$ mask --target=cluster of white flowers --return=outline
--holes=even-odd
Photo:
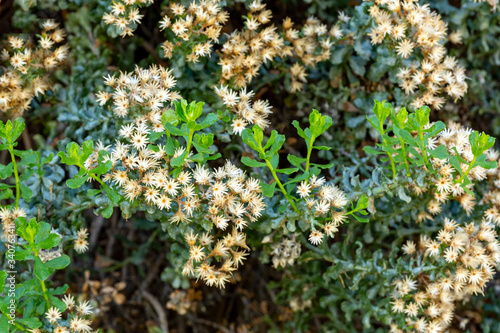
[[[471,194],[467,193],[458,180],[461,175],[455,168],[448,159],[431,158],[433,168],[438,171],[438,175],[431,180],[433,185],[429,188],[425,187],[421,187],[415,184],[410,185],[414,193],[419,195],[431,189],[434,197],[427,205],[429,211],[433,216],[442,212],[442,205],[451,199],[457,200],[468,214],[472,212],[476,204],[476,200]],[[443,144],[447,149],[450,155],[456,155],[457,152],[461,158],[470,164],[474,158],[469,140],[469,137],[473,130],[469,128],[463,127],[460,123],[449,122],[447,128],[441,132],[435,137],[429,138],[427,149],[434,149]],[[494,175],[498,173],[498,168],[486,169],[477,165],[469,170],[469,165],[464,163],[460,163],[462,174],[467,172],[467,177],[474,181],[481,181],[487,178],[488,175]],[[497,161],[499,157],[498,152],[492,148],[486,151],[487,156],[490,161]],[[471,182],[466,188],[471,191],[474,189],[475,183]],[[428,128],[434,124],[430,123],[425,127]]]
[[[232,123],[233,132],[241,136],[242,131],[250,124],[255,124],[264,129],[269,126],[268,116],[272,111],[268,101],[260,100],[251,101],[254,94],[253,90],[248,92],[243,88],[238,92],[237,92],[223,85],[219,88],[215,86],[215,92],[223,101],[224,105],[230,109],[236,116]]]
[[[306,200],[307,206],[316,216],[324,218],[326,222],[321,224],[323,232],[314,228],[312,224],[312,230],[309,236],[309,240],[312,244],[317,245],[323,241],[325,234],[333,238],[334,233],[338,231],[338,226],[345,221],[345,208],[349,201],[346,196],[345,192],[334,185],[325,184],[325,177],[312,176],[308,181],[302,181],[300,185],[296,189],[299,196]]]
[[[45,317],[52,326],[51,331],[55,333],[90,333],[94,332],[91,327],[92,320],[87,317],[93,314],[92,307],[88,301],[79,302],[77,306],[73,295],[65,295],[62,300],[66,307],[66,311],[61,311],[56,307],[53,306],[46,311]],[[35,333],[42,333],[42,329],[33,329],[29,331]],[[67,318],[63,320],[63,314],[66,313]],[[43,333],[47,330],[43,329]]]
[[[111,100],[113,103],[112,109],[116,116],[121,117],[125,117],[132,111],[136,111],[141,117],[134,114],[138,126],[147,119],[153,126],[153,130],[158,125],[157,131],[163,131],[161,124],[161,115],[166,107],[170,106],[170,103],[181,98],[177,92],[171,90],[176,85],[176,79],[171,75],[172,71],[152,64],[148,69],[144,69],[137,66],[132,73],[123,72],[117,77],[109,75],[105,78],[105,84],[113,88],[114,93],[104,92],[97,93],[97,100],[101,106]]]
[[[441,108],[445,102],[445,98],[439,95],[444,91],[456,101],[466,93],[467,87],[465,69],[458,65],[458,61],[453,57],[447,55],[447,51],[444,45],[447,39],[447,26],[436,12],[431,11],[428,4],[419,5],[416,0],[401,1],[397,0],[377,0],[370,10],[370,14],[373,18],[376,25],[369,34],[373,44],[381,44],[387,37],[394,46],[398,55],[406,60],[413,54],[418,62],[414,62],[412,66],[400,68],[398,75],[401,88],[409,95],[417,95],[411,104],[416,110],[424,105],[430,105],[437,109]],[[418,49],[422,53],[417,53]]]
[[[418,282],[408,278],[396,281],[393,295],[392,310],[397,313],[404,313],[407,317],[407,328],[420,333],[435,332],[444,332],[451,324],[457,303],[467,301],[470,295],[483,294],[486,284],[494,277],[495,269],[500,261],[500,246],[494,226],[485,220],[478,226],[473,222],[460,226],[453,220],[445,219],[444,227],[438,234],[435,240],[431,240],[421,235],[419,247],[412,241],[408,241],[402,248],[405,254],[427,256],[436,264],[443,266],[443,273],[438,277],[421,273],[426,276],[419,276]],[[402,332],[403,330],[394,325],[391,332]]]
[[[301,252],[301,244],[296,240],[296,236],[294,234],[291,238],[283,237],[279,242],[272,245],[272,251],[270,254],[273,256],[272,259],[273,266],[276,268],[280,267],[293,266],[296,259],[300,256]]]
[[[182,4],[174,3],[169,4],[169,12],[160,22],[160,30],[169,29],[181,40],[175,44],[168,40],[163,43],[162,47],[166,58],[171,58],[173,50],[177,47],[181,46],[183,42],[189,41],[192,52],[186,56],[187,60],[195,63],[199,61],[199,57],[210,56],[212,51],[213,43],[218,42],[222,28],[230,16],[227,11],[223,11],[219,0],[204,1],[192,1],[187,9]]]
[[[36,40],[32,38],[26,39],[23,37],[9,36],[7,45],[1,49],[0,60],[0,67],[3,67],[0,77],[0,111],[7,113],[13,118],[22,116],[23,112],[29,109],[32,99],[45,94],[50,88],[50,74],[62,65],[66,60],[69,53],[69,49],[67,45],[59,45],[64,41],[65,31],[59,28],[59,24],[52,20],[47,20],[41,24],[42,30],[40,35]]]
[[[139,8],[143,6],[148,6],[152,4],[155,0],[119,0],[113,1],[110,12],[104,14],[103,19],[104,23],[109,25],[110,24],[117,27],[122,37],[128,36],[132,36],[137,26],[140,22],[144,15],[139,13]]]

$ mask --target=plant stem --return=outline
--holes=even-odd
[[[423,136],[423,128],[421,127],[419,131],[419,135],[422,146],[421,149],[425,164],[428,169],[429,169],[429,163],[426,151],[425,144]]]
[[[457,182],[458,183],[462,183],[465,177],[466,177],[473,167],[475,162],[477,158],[478,157],[474,157],[466,171]]]
[[[189,136],[186,149],[186,158],[188,157],[189,153],[192,143],[194,131],[191,129],[190,128],[189,135]]]
[[[396,177],[396,169],[392,153],[388,152],[388,155],[393,173],[393,179],[397,178]],[[386,146],[388,145],[387,142],[383,136],[385,132],[383,128],[383,124],[381,124],[380,129],[381,136],[383,144]]]
[[[309,170],[310,164],[310,159],[313,147],[313,146],[315,139],[314,135],[312,135],[309,144],[307,155],[306,166],[305,171],[307,172]]]
[[[98,177],[93,174],[89,173],[87,174],[92,177],[95,180],[100,183],[100,185],[104,187],[105,186],[107,186],[107,184],[106,184]]]
[[[9,144],[9,150],[11,157],[13,165],[13,169],[15,178],[16,193],[15,204],[16,209],[20,208],[19,207],[20,193],[20,184],[18,171],[17,164],[15,160],[14,151],[13,153],[14,148],[13,145]]]
[[[27,332],[27,330],[22,326],[14,319],[14,325],[20,330],[24,332]],[[1,313],[3,317],[4,316],[8,318],[10,317],[8,316],[2,311]]]
[[[403,156],[406,172],[407,170],[407,176],[410,176],[410,172],[408,163],[407,159],[407,155],[405,147],[405,144],[403,140],[401,139],[400,138],[401,145],[403,152]]]
[[[388,155],[390,162],[393,173],[393,179],[397,178],[396,177],[396,169],[394,161],[392,155],[392,153],[389,153]]]
[[[44,282],[40,280],[44,297],[46,304],[48,310],[50,307],[50,301],[48,297],[48,294],[46,286]]]
[[[14,325],[19,329],[24,332],[28,332],[27,331],[24,327],[19,324],[14,320]]]
[[[46,303],[47,311],[50,307],[50,301],[48,295],[47,289],[45,284],[43,280],[37,279],[40,281],[44,298]],[[34,252],[36,257],[38,257],[38,251],[35,247]]]
[[[299,213],[300,212],[293,201],[290,197],[286,190],[279,179],[273,167],[269,161],[267,160],[265,160],[268,167],[271,171],[274,178],[280,189],[291,205],[295,212]]]
[[[21,325],[14,319],[14,326],[19,330],[24,331],[22,332],[27,332],[27,329],[25,328]],[[2,312],[2,315],[8,318],[9,318],[6,314]]]

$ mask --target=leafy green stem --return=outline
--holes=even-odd
[[[396,169],[393,157],[391,152],[388,152],[388,155],[390,162],[393,174],[393,179],[397,178],[396,177]],[[382,141],[384,145],[384,146],[388,146],[388,144],[385,138],[384,139],[384,134],[385,132],[383,126],[383,121],[380,126],[380,130]]]
[[[9,150],[11,157],[13,165],[13,172],[14,170],[16,192],[15,205],[16,209],[20,208],[19,207],[20,193],[20,183],[18,170],[17,165],[14,154],[14,148],[12,144],[9,144]]]
[[[426,150],[425,141],[423,135],[423,127],[420,127],[419,131],[419,136],[421,143],[421,149],[424,160],[424,162],[427,168],[429,169],[429,163]]]
[[[24,332],[28,332],[26,331],[28,330],[21,325],[15,320],[12,322],[14,322],[14,326],[18,329]],[[7,318],[9,318],[9,317],[6,313],[2,311],[1,314]]]
[[[306,163],[306,167],[305,170],[306,172],[309,171],[310,163],[310,159],[313,148],[313,145],[315,140],[315,136],[313,135],[311,135],[311,140],[309,141],[308,148]]]
[[[45,300],[47,309],[51,308],[50,307],[50,301],[48,296],[48,292],[44,281],[40,279],[37,279],[40,281],[43,295]],[[34,252],[36,257],[38,257],[38,251],[35,247]]]
[[[410,176],[410,172],[409,168],[408,159],[407,153],[405,147],[405,143],[403,139],[400,139],[402,151],[403,151],[403,157],[405,168],[407,172],[407,176]]]
[[[186,148],[186,159],[189,154],[190,149],[192,144],[193,139],[194,131],[195,130],[191,129],[189,131],[189,136]]]
[[[278,177],[273,167],[270,162],[266,159],[265,161],[273,176],[280,189],[289,202],[295,212],[300,213],[299,209],[297,207],[293,201],[293,200],[286,190],[281,182]]]
[[[469,165],[469,166],[465,172],[456,182],[458,183],[462,183],[464,179],[472,169],[474,166],[475,162],[477,158],[476,156],[475,156]]]

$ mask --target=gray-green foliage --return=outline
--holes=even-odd
[[[261,244],[262,237],[284,226],[287,232],[306,231],[312,216],[285,209],[292,198],[275,194],[277,181],[269,185],[272,175],[261,170],[271,165],[288,193],[310,174],[327,174],[355,199],[367,195],[366,210],[371,213],[369,223],[348,223],[332,241],[315,248],[302,236],[303,253],[295,266],[285,268],[282,278],[269,285],[278,292],[277,304],[287,305],[295,297],[312,301],[311,307],[295,313],[293,319],[283,327],[269,319],[270,331],[312,330],[318,317],[324,331],[369,332],[387,332],[386,325],[395,319],[389,308],[390,282],[413,269],[412,262],[399,257],[398,249],[404,241],[437,231],[442,224],[441,218],[416,225],[417,213],[425,210],[426,199],[416,201],[406,187],[413,182],[423,186],[426,173],[421,167],[427,164],[423,157],[406,161],[402,148],[412,149],[425,147],[425,137],[419,140],[407,135],[410,130],[390,110],[383,120],[371,111],[374,100],[390,100],[394,106],[405,106],[409,99],[397,86],[395,76],[400,63],[388,45],[372,46],[365,35],[371,24],[367,2],[353,7],[347,2],[307,0],[307,12],[329,22],[337,22],[337,9],[345,10],[352,18],[343,33],[347,36],[341,44],[333,47],[331,59],[311,70],[307,88],[299,94],[283,94],[287,81],[267,71],[253,82],[251,88],[264,88],[297,118],[307,118],[314,107],[329,116],[331,126],[322,126],[319,134],[303,129],[302,121],[286,125],[288,130],[306,143],[303,155],[288,154],[278,162],[278,151],[289,148],[282,133],[246,129],[242,141],[258,152],[251,158],[247,155],[240,160],[255,174],[262,177],[268,207],[248,237],[253,247],[263,249],[263,257],[268,248]],[[40,146],[38,150],[19,153],[28,162],[20,164],[20,172],[30,174],[22,182],[26,198],[20,204],[33,215],[47,215],[46,221],[68,234],[81,226],[84,220],[82,213],[89,208],[109,218],[118,206],[127,217],[142,210],[146,219],[135,216],[129,221],[140,230],[156,233],[147,243],[128,254],[139,268],[145,259],[147,250],[157,242],[167,243],[170,251],[166,254],[169,264],[160,277],[175,288],[190,286],[179,268],[188,256],[187,249],[181,245],[186,226],[168,224],[168,216],[156,210],[138,209],[109,191],[100,191],[86,181],[90,174],[82,165],[91,149],[89,140],[112,144],[117,137],[117,130],[123,122],[115,118],[110,110],[97,104],[93,93],[104,89],[103,76],[116,70],[132,70],[136,62],[142,65],[158,62],[154,55],[141,53],[145,37],[141,35],[126,39],[115,38],[102,21],[102,16],[111,2],[102,0],[76,1],[56,0],[48,2],[39,1],[29,9],[22,0],[13,20],[19,28],[29,29],[38,18],[35,13],[40,9],[56,14],[64,10],[68,15],[62,24],[67,31],[71,55],[67,68],[56,73],[55,93],[44,98],[53,106],[47,107],[36,100],[28,117],[45,128],[34,141]],[[467,70],[469,92],[459,103],[448,102],[443,112],[432,114],[432,120],[465,119],[474,126],[487,117],[494,119],[482,129],[498,135],[500,103],[499,66],[500,62],[499,13],[491,13],[488,4],[463,0],[457,9],[444,0],[430,2],[452,29],[463,32],[463,44],[447,46]],[[178,90],[185,99],[205,102],[205,114],[220,107],[212,91],[218,66],[215,55],[195,65],[187,63],[182,55],[174,55],[168,66],[174,69]],[[399,149],[379,146],[381,155],[395,154],[395,170],[378,155],[366,156],[355,148],[386,135],[389,117],[404,141]],[[498,331],[498,297],[492,287],[486,294],[486,304],[476,297],[472,306],[484,309],[484,331]],[[201,150],[210,149],[215,138],[228,156],[239,158],[243,149],[240,140],[224,147],[231,139],[219,122],[215,135],[196,139],[207,140]],[[470,220],[457,203],[449,203],[444,210],[457,219]],[[184,125],[167,126],[171,134],[189,139],[189,126],[184,119]],[[1,187],[3,200],[13,196],[11,182]],[[319,162],[310,164],[306,156],[316,147]],[[412,129],[424,135],[423,122],[414,117],[418,126]],[[3,180],[11,175],[8,164],[0,170]],[[428,154],[441,158],[442,149],[438,148]],[[62,166],[61,162],[71,164],[70,158],[79,162],[71,166]],[[477,144],[486,135],[471,138]],[[54,157],[55,149],[68,152]],[[436,122],[436,129],[443,129],[444,123]],[[364,149],[369,153],[376,152],[373,147]],[[282,1],[289,5],[300,1]],[[299,205],[298,211],[307,211]]]

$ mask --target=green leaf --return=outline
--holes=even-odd
[[[287,156],[287,160],[294,166],[298,168],[303,169],[301,165],[301,164],[306,162],[308,160],[305,158],[301,158],[294,155],[288,154]]]
[[[197,103],[193,101],[193,102],[190,103],[187,109],[186,114],[188,121],[194,121],[200,117],[202,113],[203,109],[204,102],[199,102]]]
[[[460,163],[456,155],[450,155],[449,158],[449,160],[452,165],[455,169],[456,170],[462,175],[463,173],[460,166]]]
[[[297,176],[293,178],[291,178],[283,185],[288,185],[288,184],[300,182],[309,178],[310,174],[310,172],[304,172],[304,173]]]
[[[263,195],[267,197],[271,197],[274,195],[276,184],[276,182],[271,183],[273,184],[269,184],[262,182],[261,181],[262,193]]]
[[[43,158],[42,159],[41,164],[44,165],[51,162],[54,159],[55,155],[54,153],[50,153],[47,157]]]
[[[97,195],[102,192],[102,189],[91,189],[87,190],[87,195],[88,197],[92,197]]]
[[[31,150],[23,151],[18,155],[21,157],[21,161],[17,164],[19,165],[37,166],[40,156],[40,152],[36,151]]]
[[[103,159],[109,154],[105,151],[103,150],[99,152],[98,162],[98,166],[96,168],[89,170],[89,173],[100,175],[107,173],[112,168],[113,164],[111,160],[106,161],[104,164]]]
[[[170,123],[166,123],[164,126],[167,131],[173,135],[178,136],[188,136],[189,134],[189,132],[178,128],[172,124]]]
[[[85,175],[79,178],[71,179],[67,179],[66,183],[69,188],[75,189],[79,188],[84,184],[85,184],[89,177],[88,175]]]
[[[331,150],[332,148],[333,147],[323,146],[313,146],[314,149],[321,150]]]
[[[405,142],[414,146],[418,146],[417,143],[417,142],[409,132],[403,129],[397,129],[395,128],[394,130],[395,134],[404,140]]]
[[[381,135],[382,135],[381,131],[381,127],[383,127],[383,123],[381,123],[379,119],[375,116],[371,115],[373,116],[366,116],[366,118],[375,130]]]
[[[283,173],[289,175],[293,173],[298,171],[300,169],[296,168],[286,168],[282,169],[276,169],[276,172],[281,173]]]
[[[186,122],[188,121],[186,113],[187,113],[187,102],[186,100],[183,100],[179,101],[174,101],[175,111],[177,115],[178,118],[184,122]]]
[[[256,143],[258,144],[262,144],[263,138],[264,138],[263,133],[263,131],[261,127],[257,125],[254,125],[252,129],[253,133],[253,137]]]
[[[3,314],[0,318],[0,332],[2,332],[9,333],[10,331],[10,329],[9,329],[11,325],[10,325],[6,316],[4,315]],[[0,274],[5,272],[1,271]],[[3,286],[4,286],[3,282],[2,285]]]
[[[363,218],[354,214],[352,216],[357,220],[360,222],[364,223],[368,223],[369,221],[369,219],[365,218]]]
[[[250,167],[265,167],[266,165],[266,163],[257,161],[248,157],[242,157],[241,160],[242,163]]]
[[[275,130],[274,129],[271,133],[271,135],[267,141],[266,145],[263,147],[264,149],[265,150],[269,148],[274,142],[278,134],[279,133]]]
[[[215,123],[218,119],[218,117],[217,115],[213,113],[209,113],[204,120],[200,123],[201,127],[201,129],[207,128],[208,127]]]
[[[497,167],[497,162],[495,161],[487,161],[485,155],[482,155],[483,158],[480,158],[475,161],[474,166],[478,166],[482,167],[486,169],[492,169]]]
[[[358,200],[356,205],[355,210],[356,211],[360,210],[365,209],[368,207],[368,197],[366,195],[362,195]]]
[[[308,142],[310,141],[310,137],[307,136],[303,130],[302,130],[298,121],[294,120],[292,123],[292,124],[297,130],[298,135],[304,139]]]
[[[60,243],[61,239],[62,238],[58,235],[54,233],[51,233],[45,240],[37,244],[38,249],[50,249],[56,246]]]
[[[383,154],[385,153],[382,151],[380,151],[376,150],[369,146],[364,146],[363,148],[363,152],[364,151],[368,154],[376,155]]]
[[[429,122],[430,114],[430,108],[427,106],[422,106],[421,108],[416,110],[415,113],[415,118],[421,127],[422,127],[426,126]]]
[[[485,151],[493,146],[495,142],[495,138],[488,135],[483,132],[479,135],[477,131],[473,131],[469,136],[469,141],[471,145],[472,152],[475,157],[478,157],[482,155],[484,151]]]
[[[271,158],[270,163],[273,169],[276,169],[278,167],[279,161],[279,155],[277,154],[273,154]]]
[[[0,164],[0,179],[4,180],[9,177],[13,174],[13,164],[12,162],[7,165]]]
[[[104,190],[111,202],[118,204],[122,197],[121,196],[118,192],[111,188],[107,185],[104,186]]]
[[[185,157],[186,157],[188,153],[186,150],[185,152],[180,155],[181,156],[176,157],[171,160],[171,165],[175,167],[179,167],[183,165],[184,163]]]
[[[42,262],[38,256],[36,256],[34,260],[34,273],[37,278],[42,281],[45,281],[54,271],[55,270],[51,269],[45,265],[46,264]]]
[[[58,298],[51,295],[49,297],[51,305],[57,308],[62,312],[64,312],[66,309],[66,304]]]
[[[17,260],[23,261],[26,260],[33,260],[34,258],[33,252],[30,250],[24,250],[18,247],[17,249],[16,247],[15,258]]]
[[[7,273],[4,271],[0,271],[0,292],[2,292],[4,288],[5,284],[5,280],[7,277]]]
[[[112,215],[114,206],[112,205],[114,204],[109,204],[102,212],[102,216],[105,218],[110,218]]]
[[[28,327],[30,329],[34,329],[39,328],[42,326],[42,322],[38,319],[40,318],[32,317],[30,318],[16,318],[16,321],[21,324]]]
[[[314,167],[316,167],[320,169],[329,169],[333,167],[334,165],[334,163],[325,164],[321,164],[311,163],[310,165]]]
[[[202,153],[213,154],[214,152],[213,150],[209,149],[208,148],[204,146],[199,144],[197,141],[193,141],[192,143],[195,148],[198,151],[196,152]]]
[[[174,125],[175,126],[178,124],[179,120],[176,113],[173,109],[168,109],[162,114],[161,119],[162,125],[165,127],[167,123],[170,123]]]
[[[37,244],[38,244],[44,241],[48,238],[50,234],[51,228],[50,224],[47,223],[42,221],[42,222],[39,223],[39,228],[37,233],[34,239],[34,243]]]
[[[70,263],[70,257],[64,254],[59,257],[53,259],[46,262],[45,261],[45,266],[49,268],[54,270],[59,269],[59,270],[64,268],[68,266]]]
[[[252,130],[248,129],[243,130],[242,134],[242,138],[243,142],[249,146],[251,148],[256,151],[260,151],[260,148],[256,141],[255,142],[254,136]]]
[[[424,139],[425,139],[436,136],[438,134],[443,131],[446,127],[446,126],[443,122],[439,121],[437,121],[428,129],[427,129],[423,131],[427,133],[424,135]]]
[[[373,108],[373,111],[375,115],[378,119],[380,124],[383,124],[389,115],[390,115],[392,106],[389,104],[386,105],[386,101],[379,102],[378,100],[375,100],[375,104]]]
[[[25,123],[23,117],[19,117],[14,120],[14,124],[9,119],[5,124],[0,120],[0,137],[4,143],[8,143],[12,145],[14,144],[25,129]]]
[[[170,136],[167,141],[166,148],[166,152],[168,156],[170,156],[174,155],[175,149],[174,142]]]
[[[283,145],[285,141],[286,140],[285,135],[281,135],[280,134],[276,135],[275,139],[272,144],[268,151],[266,153],[266,159],[269,159],[276,155]]]
[[[82,148],[74,142],[68,143],[66,147],[66,152],[59,152],[58,155],[61,159],[61,162],[68,165],[77,165],[83,168],[84,163],[93,152],[93,141],[88,140],[83,143]]]
[[[31,244],[34,243],[35,238],[37,235],[40,229],[40,225],[37,223],[36,219],[32,218],[25,229],[19,228],[22,236],[27,242]]]
[[[310,127],[311,132],[313,133],[315,137],[317,137],[324,133],[332,124],[332,118],[328,116],[322,116],[317,110],[313,109],[313,112],[309,115]]]
[[[400,129],[404,129],[406,121],[408,116],[408,112],[405,108],[401,108],[398,113],[395,109],[391,109],[391,119],[395,126],[396,127]]]
[[[436,158],[440,159],[444,159],[448,157],[448,152],[447,148],[443,145],[441,145],[439,146],[433,150],[430,149],[426,150],[430,155]]]
[[[8,190],[0,190],[0,200],[2,200],[9,199],[13,197],[13,191],[10,189],[6,189]]]
[[[403,187],[401,185],[398,189],[397,193],[400,199],[408,203],[412,202],[411,201],[411,197],[408,196],[405,192]]]
[[[84,141],[82,145],[82,152],[79,156],[81,164],[83,164],[93,152],[93,146],[94,144],[92,140],[86,140],[88,141]]]

